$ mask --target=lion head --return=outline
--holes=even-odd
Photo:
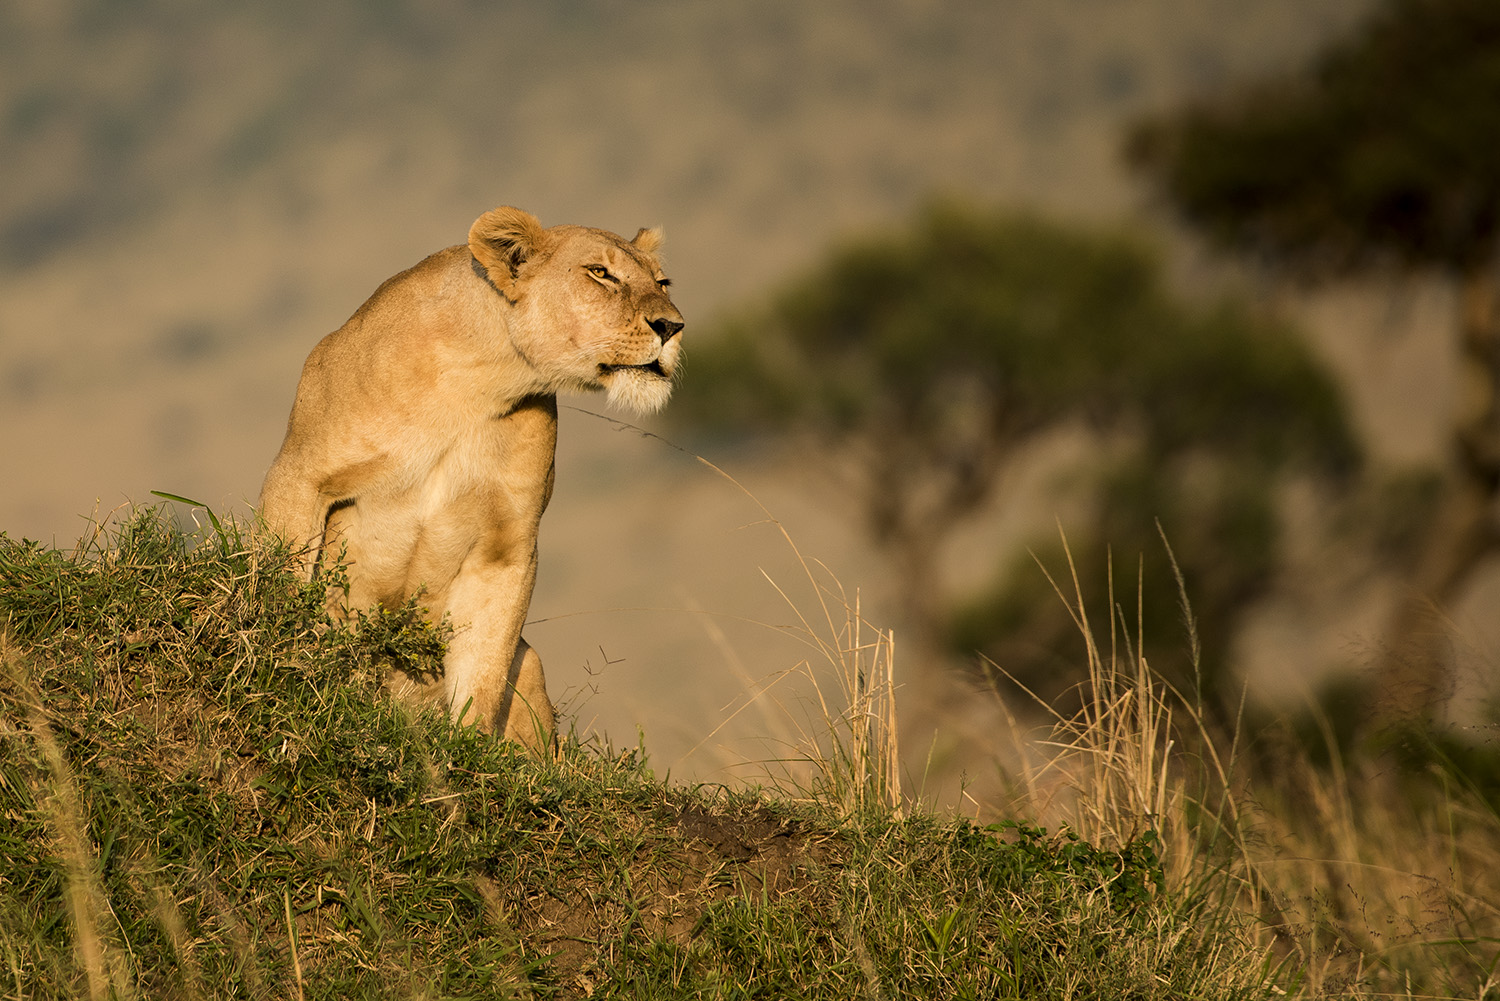
[[[659,411],[670,395],[681,354],[683,317],[671,300],[658,253],[663,240],[660,229],[642,229],[630,240],[600,229],[571,225],[544,228],[530,212],[505,206],[483,214],[470,228],[469,249],[488,281],[513,305],[508,332],[517,352],[555,389],[604,390],[610,402],[641,414]]]

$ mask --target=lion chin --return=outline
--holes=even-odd
[[[653,366],[629,366],[611,369],[604,374],[601,380],[605,386],[606,398],[610,404],[643,416],[648,416],[661,410],[669,400],[673,387],[673,381]]]

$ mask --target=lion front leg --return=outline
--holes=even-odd
[[[445,695],[455,719],[520,744],[540,755],[549,753],[555,742],[555,712],[547,692],[541,660],[534,649],[523,639],[518,643],[506,673],[466,670],[461,657],[456,661],[450,645],[449,665],[445,667]]]
[[[554,710],[547,695],[540,657],[520,636],[535,577],[535,553],[522,565],[509,566],[498,564],[463,569],[451,588],[445,610],[456,629],[444,663],[444,693],[454,718],[541,752],[551,747],[555,722]]]
[[[500,704],[495,715],[495,732],[502,734],[505,739],[514,741],[543,756],[552,750],[556,742],[554,708],[547,693],[541,661],[534,649],[522,638],[512,660]]]

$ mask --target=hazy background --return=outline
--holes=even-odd
[[[386,277],[464,236],[476,215],[502,202],[522,206],[548,223],[577,222],[632,233],[641,225],[665,226],[667,266],[691,341],[715,314],[751,300],[816,259],[840,236],[899,222],[933,193],[1037,206],[1066,219],[1151,218],[1142,190],[1118,162],[1121,128],[1136,116],[1294,66],[1370,8],[1368,0],[1080,0],[801,2],[272,2],[209,6],[185,0],[15,0],[0,7],[0,531],[67,545],[85,529],[84,517],[164,490],[244,511],[279,444],[302,358]],[[564,399],[556,497],[543,526],[541,573],[527,636],[543,655],[553,693],[577,712],[577,725],[631,745],[640,725],[654,760],[678,774],[721,779],[723,762],[775,755],[753,738],[785,732],[779,709],[753,709],[710,738],[737,696],[804,655],[770,626],[795,620],[761,569],[812,611],[795,562],[756,504],[687,454],[573,409],[604,410],[599,398]],[[1448,427],[1451,370],[1445,297],[1439,289],[1342,289],[1285,303],[1309,324],[1320,352],[1346,381],[1355,418],[1376,463],[1397,468],[1435,459]],[[1352,566],[1337,588],[1273,598],[1248,627],[1241,658],[1265,690],[1295,690],[1296,681],[1375,642],[1395,583]],[[821,558],[877,624],[891,583],[802,475],[743,455],[711,453],[782,521],[807,556]],[[976,531],[1001,541],[1053,520],[1036,484],[1022,479]],[[1494,650],[1500,583],[1492,572],[1459,613],[1479,647]],[[1224,272],[1182,241],[1175,266],[1184,289],[1225,281]],[[963,733],[997,726],[993,712],[968,699],[971,711],[938,734],[940,753],[959,755]],[[914,719],[903,737],[919,765],[933,736],[930,719]],[[950,562],[955,585],[994,568],[965,565],[960,544]]]

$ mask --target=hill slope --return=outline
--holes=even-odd
[[[1261,953],[1201,899],[1168,892],[1150,834],[1110,851],[1018,824],[987,827],[878,810],[840,811],[816,789],[794,798],[778,791],[675,786],[652,775],[642,754],[564,742],[555,760],[539,761],[432,715],[410,716],[378,690],[392,665],[423,671],[437,666],[443,636],[408,612],[378,615],[351,630],[327,624],[318,587],[299,585],[232,525],[185,538],[156,511],[143,511],[73,555],[0,536],[0,655],[0,980],[15,997],[808,997],[1267,997]]]

